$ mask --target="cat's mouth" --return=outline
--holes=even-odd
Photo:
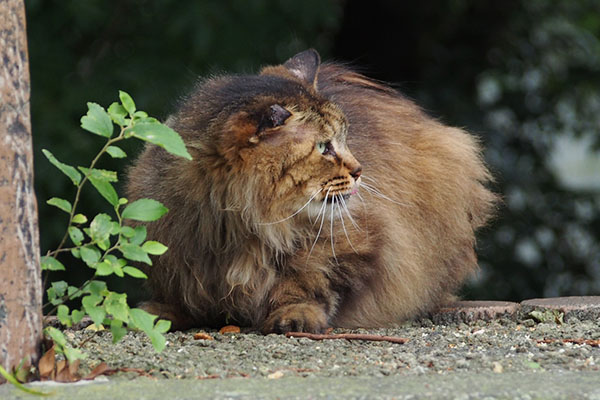
[[[358,193],[359,184],[360,180],[356,180],[353,184],[344,177],[336,177],[331,180],[324,185],[323,191],[324,195],[321,201],[329,203],[344,201],[348,199],[353,195]]]

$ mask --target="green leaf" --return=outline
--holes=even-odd
[[[100,259],[101,255],[100,251],[94,246],[90,245],[83,247],[80,249],[80,253],[83,260],[90,267],[97,263]]]
[[[134,119],[144,119],[148,118],[148,114],[146,112],[142,111],[136,111],[133,116],[134,116]]]
[[[53,327],[47,327],[46,329],[45,327],[45,332],[49,335],[56,344],[61,347],[65,347],[67,345],[67,341],[66,338],[63,333],[59,330]]]
[[[168,212],[168,209],[158,201],[151,199],[140,199],[131,203],[123,210],[122,217],[126,219],[130,219],[140,221],[154,221],[158,219]]]
[[[110,233],[111,235],[115,235],[119,234],[121,228],[119,223],[115,221],[114,220],[111,224],[111,228]]]
[[[146,333],[151,340],[153,346],[157,352],[162,351],[166,345],[166,340],[162,334],[161,331],[167,327],[166,323],[157,324],[156,328],[152,322],[158,317],[152,315],[141,309],[134,308],[129,310],[130,320],[134,326]]]
[[[65,357],[70,361],[68,362],[72,363],[78,359],[84,359],[88,356],[85,354],[79,349],[68,346],[67,346],[63,349]]]
[[[62,303],[62,299],[59,297],[62,296],[59,292],[55,287],[52,286],[48,288],[46,292],[47,292],[48,301],[52,304],[54,305],[58,305]],[[66,282],[62,281],[60,282],[64,283],[66,286]],[[64,293],[64,288],[63,290],[63,295]]]
[[[56,281],[51,283],[51,287],[47,289],[48,300],[49,300],[51,304],[55,305],[59,305],[63,303],[62,295],[64,296],[68,286],[65,281]]]
[[[113,271],[117,276],[122,277],[124,276],[123,268],[127,263],[125,259],[121,259],[121,258],[117,259],[114,255],[110,254],[105,258],[111,263]]]
[[[112,265],[109,261],[105,260],[101,262],[96,264],[96,274],[100,276],[107,276],[112,274],[113,273],[113,269]]]
[[[74,248],[70,250],[70,251],[74,258],[80,259],[81,258],[80,251],[78,248]]]
[[[54,206],[68,213],[70,213],[72,209],[71,203],[68,201],[60,198],[54,197],[48,200],[47,199],[47,204]]]
[[[122,270],[127,274],[133,277],[137,278],[146,279],[148,278],[146,274],[137,268],[129,266],[125,266]]]
[[[121,294],[113,292],[110,292],[106,298],[104,302],[105,310],[115,318],[125,322],[128,322],[129,308],[126,301],[127,297],[126,294]]]
[[[112,220],[110,216],[104,213],[100,213],[94,217],[90,225],[90,235],[93,240],[99,242],[104,241],[109,238],[112,227]]]
[[[150,337],[152,344],[154,348],[157,352],[161,352],[166,346],[166,340],[164,336],[159,332],[158,332],[154,330],[145,333]]]
[[[122,235],[128,238],[130,238],[134,236],[136,232],[134,229],[129,226],[124,226],[120,228],[120,231]]]
[[[18,389],[26,393],[39,396],[48,396],[54,394],[54,392],[43,392],[31,389],[25,386],[21,383],[11,374],[9,374],[0,364],[0,375],[4,377],[4,378]]]
[[[43,148],[42,152],[50,162],[52,164],[57,168],[64,174],[69,177],[76,187],[81,181],[81,174],[73,167],[69,165],[63,163],[57,160],[51,152]]]
[[[55,258],[50,256],[42,256],[40,260],[41,262],[41,269],[44,270],[50,270],[54,271],[61,270],[65,270],[65,269],[64,265]]]
[[[68,286],[67,293],[68,297],[71,299],[73,299],[79,297],[83,295],[83,292],[79,290],[80,289],[74,286]]]
[[[87,102],[88,110],[87,114],[81,118],[81,127],[86,130],[95,134],[105,137],[110,138],[113,132],[113,123],[108,113],[104,109],[104,108],[97,104],[92,102]]]
[[[145,240],[147,236],[147,230],[145,226],[141,225],[134,228],[134,236],[130,238],[130,243],[138,246],[142,244]]]
[[[68,327],[72,327],[72,322],[70,317],[69,314],[69,309],[66,305],[62,304],[64,305],[59,305],[57,311],[57,317],[60,322],[64,325]]]
[[[51,283],[51,287],[55,290],[56,296],[60,297],[64,296],[67,292],[68,284],[64,281],[55,281]]]
[[[123,158],[127,157],[127,154],[120,148],[116,146],[108,146],[106,150],[111,157],[114,158]]]
[[[127,330],[123,325],[123,321],[117,319],[113,319],[110,325],[111,331],[113,338],[113,344],[118,342],[119,341],[124,337],[127,332]]]
[[[54,305],[55,305],[53,301],[57,299],[57,295],[55,289],[51,287],[46,290],[48,301]]]
[[[110,244],[110,240],[108,238],[102,241],[98,241],[96,244],[101,250],[105,251],[109,248]]]
[[[118,196],[116,191],[114,188],[109,182],[100,180],[90,177],[90,181],[96,189],[112,206],[116,206],[118,203]]]
[[[109,107],[107,111],[112,120],[117,124],[122,127],[126,125],[127,123],[125,119],[126,115],[127,117],[127,112],[124,107],[120,104],[116,102],[113,102]]]
[[[113,264],[113,270],[116,276],[121,277],[121,278],[124,277],[124,272],[122,267],[118,262],[117,264]],[[124,259],[121,260],[125,261]]]
[[[90,169],[85,167],[79,166],[78,169],[85,174],[88,178],[92,178],[98,180],[109,182],[117,182],[118,180],[117,174],[115,171],[102,169],[96,169],[98,168]]]
[[[153,322],[158,317],[149,313],[144,310],[137,308],[132,308],[129,310],[130,322],[137,328],[145,332],[151,331],[153,328]]]
[[[164,254],[167,250],[168,248],[159,242],[155,241],[147,241],[142,245],[142,249],[148,253],[154,255],[160,255]]]
[[[69,226],[68,229],[68,233],[71,240],[76,246],[80,246],[83,240],[84,240],[84,236],[81,230],[77,227],[73,226]]]
[[[103,300],[101,296],[91,294],[82,298],[82,304],[86,312],[97,326],[101,325],[106,315],[104,308],[97,305]]]
[[[97,181],[90,177],[90,181],[96,189],[111,205],[116,206],[118,203],[118,196],[116,191],[112,185],[108,182],[104,181]]]
[[[129,94],[123,91],[119,91],[119,97],[123,106],[127,112],[131,115],[135,114],[136,108],[135,103]]]
[[[105,282],[101,281],[93,280],[86,284],[82,290],[83,292],[98,296],[103,296],[106,294],[107,290],[107,286]]]
[[[88,220],[86,216],[82,214],[75,214],[72,219],[72,223],[78,224],[82,224],[87,222]]]
[[[113,206],[118,206],[118,196],[116,191],[110,182],[116,182],[117,180],[116,173],[113,171],[101,170],[97,169],[89,170],[88,168],[80,167],[78,168],[87,175],[89,174],[88,178],[92,184],[101,195]]]
[[[83,318],[85,316],[85,312],[78,310],[76,310],[76,309],[72,311],[72,320],[74,324],[76,324],[80,322]]]
[[[158,332],[161,333],[166,333],[171,327],[171,321],[160,319],[162,320],[158,320],[156,324],[154,329]]]
[[[149,119],[144,119],[133,126],[125,130],[125,133],[130,134],[134,137],[154,144],[177,156],[192,160],[191,156],[188,152],[184,143],[179,134],[167,126]]]
[[[143,262],[147,264],[152,265],[152,263],[146,252],[139,246],[132,244],[123,244],[118,247],[124,257],[130,260]]]

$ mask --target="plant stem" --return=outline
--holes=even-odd
[[[92,161],[89,167],[89,171],[78,185],[74,201],[70,212],[69,219],[67,226],[69,227],[75,214],[75,211],[78,204],[81,192],[82,187],[87,181],[91,172],[100,158],[106,151],[109,146],[124,139],[123,134],[126,128],[122,128],[120,133],[117,137],[109,139],[104,146]],[[68,229],[64,235],[58,247],[53,251],[49,251],[46,255],[53,256],[60,252],[62,248],[65,243],[68,236]]]
[[[84,174],[83,178],[77,187],[74,201],[72,205],[67,227],[70,227],[79,201],[82,188],[85,183],[89,180],[89,176],[102,155],[106,152],[107,148],[113,144],[125,139],[124,136],[124,132],[129,127],[122,127],[119,135],[113,138],[109,138],[105,144],[92,161],[88,169],[89,170],[88,174]],[[68,236],[68,229],[67,229],[59,245],[55,250],[47,252],[47,256],[55,256],[61,252],[68,251],[82,247],[83,246],[78,246],[71,248],[62,249]],[[73,294],[64,296],[60,304],[72,299],[74,295],[79,293],[83,288],[97,276],[95,272],[92,277],[86,281]],[[116,245],[107,250],[102,258],[102,259],[120,243],[121,236],[119,233],[119,238]],[[47,270],[43,280],[43,288],[46,287],[48,276]],[[58,306],[57,304],[47,315],[51,315],[57,310]],[[121,217],[116,209],[119,220],[119,224],[121,225]],[[42,306],[45,307],[51,303],[47,303]]]

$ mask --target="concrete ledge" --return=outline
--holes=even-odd
[[[521,311],[524,316],[534,310],[557,310],[564,313],[564,319],[567,323],[569,319],[574,317],[580,320],[600,320],[600,296],[573,296],[569,297],[543,298],[532,299],[521,302]]]
[[[519,308],[519,304],[514,302],[494,301],[459,301],[445,307],[441,308],[435,313],[431,315],[431,319],[435,324],[468,323],[478,320],[490,321],[502,317],[516,319]]]
[[[565,323],[571,318],[576,318],[580,320],[587,320],[600,321],[600,296],[573,296],[567,297],[529,299],[520,303],[499,301],[459,301],[441,308],[428,316],[434,324],[471,323],[479,320],[488,321],[500,318],[519,319],[528,319],[531,312],[537,310],[541,311],[556,310],[563,313]]]

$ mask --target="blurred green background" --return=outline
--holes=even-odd
[[[420,2],[333,0],[241,0],[223,1],[123,0],[118,2],[26,0],[32,92],[32,119],[42,252],[55,247],[65,231],[66,215],[44,202],[52,196],[72,198],[74,187],[43,158],[41,148],[49,148],[59,159],[74,165],[87,165],[103,140],[79,129],[79,119],[86,111],[87,100],[107,106],[116,99],[119,88],[132,94],[139,108],[163,119],[171,112],[178,97],[186,93],[199,75],[223,72],[252,72],[266,64],[275,64],[308,47],[315,47],[324,58],[351,62],[370,76],[391,82],[435,117],[451,125],[462,126],[481,137],[486,147],[486,158],[498,180],[494,189],[504,196],[504,204],[493,224],[481,233],[478,247],[481,269],[462,294],[467,298],[515,300],[543,296],[600,294],[600,13],[597,0],[506,0],[498,3],[473,0],[432,0]],[[105,210],[104,201],[89,188],[83,199],[83,211]],[[134,301],[140,297],[140,280],[111,283],[113,290],[127,290]],[[85,278],[86,269],[75,266],[66,273],[55,277],[75,283]],[[108,162],[102,166],[123,172],[127,164]],[[140,151],[140,145],[126,149],[130,155]]]

